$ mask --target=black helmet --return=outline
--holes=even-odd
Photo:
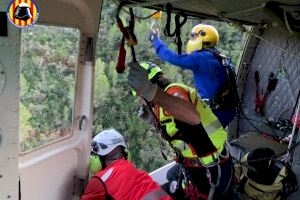
[[[26,3],[20,3],[16,8],[14,12],[14,17],[21,20],[26,21],[32,17],[32,15],[30,11],[29,5]]]

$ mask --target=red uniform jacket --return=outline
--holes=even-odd
[[[171,200],[171,197],[166,194],[152,179],[146,172],[136,169],[135,166],[128,161],[123,159],[115,161],[112,165],[97,173],[96,176],[100,178],[104,182],[107,189],[108,194],[116,200],[146,200],[150,199],[167,200]],[[105,188],[99,179],[94,177],[90,181],[87,186],[81,200],[106,200],[106,195]]]

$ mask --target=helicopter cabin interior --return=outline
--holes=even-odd
[[[20,87],[21,30],[10,23],[6,17],[7,7],[11,1],[3,0],[0,4],[1,21],[0,42],[0,200],[74,200],[79,199],[88,178],[88,170],[93,120],[93,96],[95,69],[95,51],[101,20],[102,0],[53,0],[49,1],[35,0],[39,8],[38,24],[76,29],[78,50],[74,57],[75,64],[74,98],[69,126],[66,133],[59,133],[61,138],[33,150],[21,152],[19,143]],[[125,1],[117,0],[113,3],[124,2],[124,8],[140,7],[163,11],[167,11],[167,2],[172,5],[172,14],[186,15],[190,18],[197,18],[214,20],[226,22],[245,32],[248,36],[237,73],[237,85],[240,98],[239,113],[229,127],[230,140],[236,154],[236,158],[240,158],[240,154],[261,146],[271,146],[278,154],[285,151],[299,141],[297,123],[292,124],[290,119],[299,111],[300,71],[300,26],[300,0],[250,0],[243,2],[236,0],[213,0],[209,1],[203,0],[129,0]],[[260,78],[260,87],[265,87],[271,78],[276,78],[278,82],[275,89],[268,94],[270,98],[265,102],[263,114],[256,110],[255,105],[257,99],[254,76],[258,73]],[[292,168],[300,184],[300,148],[295,147],[289,153]],[[162,175],[170,165],[160,170],[155,171],[152,175],[155,180],[161,183],[165,180]],[[283,145],[273,139],[282,139],[288,135],[292,136],[289,145]],[[300,192],[294,192],[288,199],[300,199]],[[19,2],[25,2],[30,0],[19,0]]]

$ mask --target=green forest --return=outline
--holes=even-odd
[[[22,152],[29,151],[33,148],[43,145],[67,135],[72,131],[72,114],[75,90],[75,77],[78,49],[79,31],[71,28],[51,27],[38,25],[22,32],[21,83],[20,106],[20,147]],[[172,160],[172,153],[165,142],[160,143],[160,137],[152,127],[136,116],[140,100],[132,95],[131,90],[127,83],[126,73],[118,74],[115,69],[118,55],[118,50],[122,36],[113,17],[117,6],[106,0],[102,8],[101,19],[96,52],[96,63],[94,93],[94,106],[93,135],[107,128],[115,128],[123,134],[129,146],[133,162],[140,168],[151,171]],[[191,73],[162,62],[157,58],[151,45],[147,39],[147,35],[152,19],[136,19],[134,31],[139,42],[135,47],[137,61],[151,61],[159,64],[167,77],[174,81],[193,86],[193,81]],[[234,64],[238,65],[247,36],[229,24],[201,19],[189,19],[180,31],[183,43],[187,42],[191,28],[198,23],[206,23],[216,26],[220,35],[220,42],[217,48],[224,54],[231,57]],[[154,12],[153,10],[138,8],[133,8],[136,16],[144,17]],[[167,38],[161,32],[160,37],[167,43],[169,47],[176,51],[177,47],[173,38]],[[130,16],[123,10],[121,16],[123,22],[128,22]],[[159,26],[164,28],[166,17],[164,12]],[[131,61],[130,49],[127,48],[126,62]],[[168,155],[168,160],[164,160],[161,151]],[[171,27],[174,31],[174,20]]]

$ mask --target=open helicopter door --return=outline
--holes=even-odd
[[[0,199],[45,200],[60,200],[79,199],[88,175],[88,165],[90,150],[93,98],[94,60],[95,47],[99,26],[102,1],[86,0],[75,1],[63,0],[42,1],[38,0],[34,2],[39,10],[39,17],[36,24],[29,28],[22,30],[14,26],[8,21],[8,36],[0,37],[0,110],[1,114],[0,133]],[[1,12],[7,12],[1,8],[7,8],[10,2],[6,0],[0,2]],[[30,3],[30,0],[16,0],[14,4],[25,3]]]

